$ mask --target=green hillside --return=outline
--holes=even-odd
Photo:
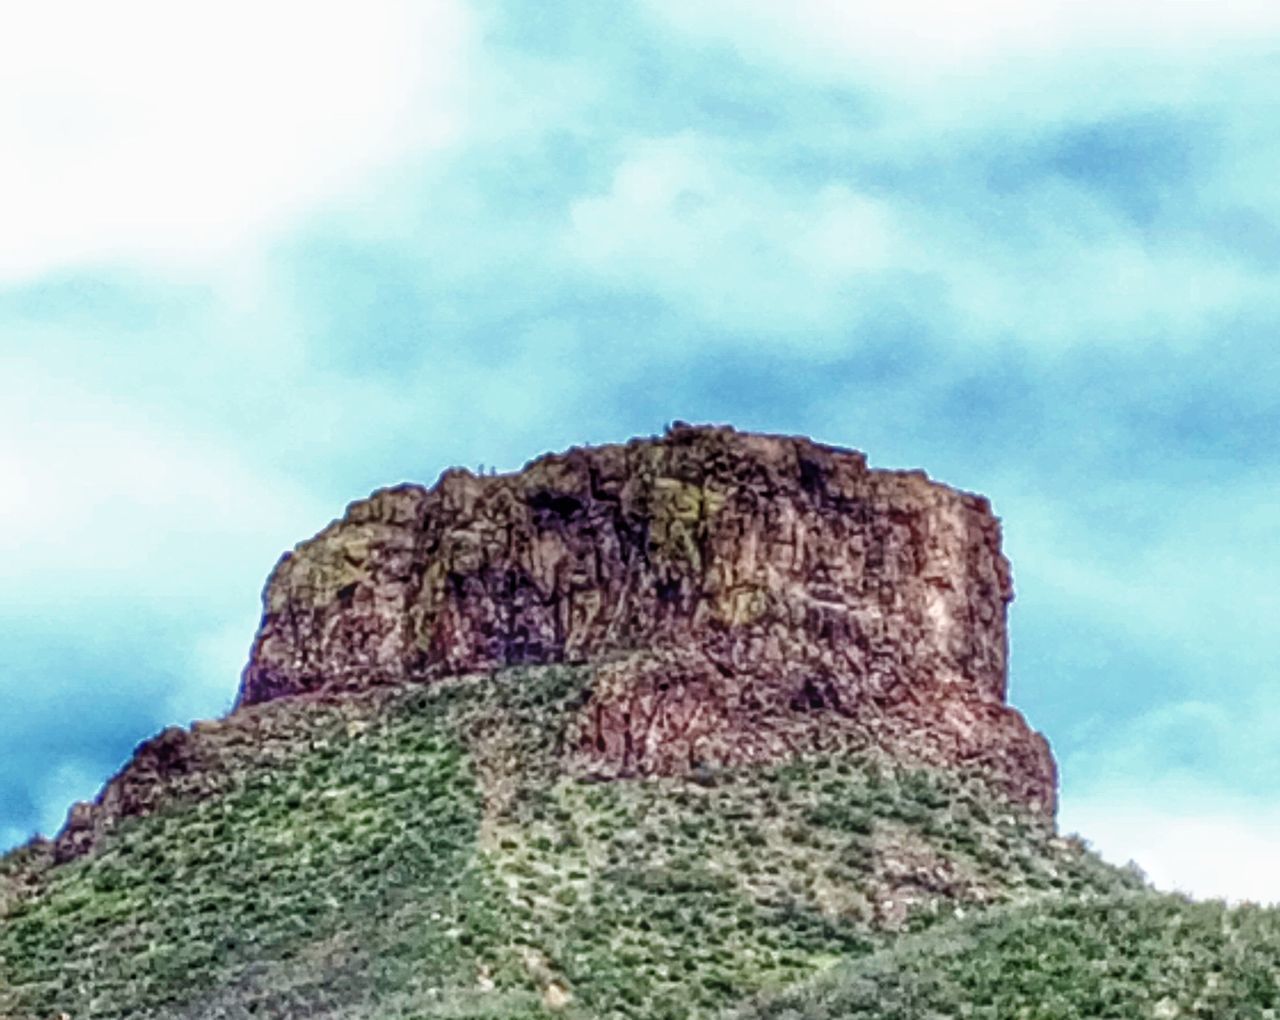
[[[902,938],[878,953],[845,963],[827,973],[734,1013],[735,1020],[829,1020],[844,1018],[895,1020],[953,1016],[989,1020],[1022,1017],[1044,1020],[1145,1017],[1161,1018],[1194,1017],[1240,1020],[1273,1020],[1280,1012],[1280,911],[1249,906],[1229,909],[1220,903],[1196,903],[1182,897],[1140,891],[1093,897],[1074,897],[988,910],[969,921]]]
[[[0,1018],[169,1018],[316,1017],[349,1020],[445,1017],[769,1017],[1276,1017],[1280,927],[1276,912],[1193,904],[1145,891],[1135,874],[1114,869],[993,797],[976,778],[919,771],[836,748],[814,749],[786,765],[701,773],[691,778],[599,782],[565,771],[565,720],[586,695],[589,668],[542,667],[332,700],[282,699],[199,731],[209,772],[155,815],[126,821],[89,857],[53,867],[38,846],[9,854],[0,867]]]

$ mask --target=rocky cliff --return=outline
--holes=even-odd
[[[976,768],[1032,810],[1052,817],[1056,801],[1056,771],[1047,745],[1006,702],[1006,607],[1013,593],[997,522],[985,499],[932,482],[923,473],[870,470],[862,454],[792,438],[678,424],[661,437],[540,457],[515,474],[485,475],[451,469],[432,488],[405,484],[376,493],[279,561],[265,588],[263,621],[239,693],[241,707],[289,695],[414,682],[517,665],[570,662],[594,664],[595,680],[577,715],[565,753],[581,771],[603,777],[688,771],[764,760],[839,745],[872,745],[910,760]]]
[[[717,1017],[953,1016],[962,1004],[991,1016],[1100,1014],[1271,1016],[1280,997],[1280,917],[1251,905],[1196,904],[1147,889],[1135,868],[1114,869],[1054,830],[1055,770],[1047,745],[1005,701],[1005,610],[1012,593],[996,520],[985,501],[908,473],[869,470],[862,455],[798,439],[678,425],[662,437],[541,458],[509,476],[448,472],[434,488],[403,486],[377,493],[280,561],[266,588],[264,614],[235,710],[222,720],[169,729],[143,744],[91,804],[76,805],[59,835],[0,856],[0,1017],[153,1018],[292,1016],[361,1020],[390,1016],[688,1020]]]

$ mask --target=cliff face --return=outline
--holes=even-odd
[[[240,706],[296,694],[414,681],[525,664],[585,662],[596,666],[595,681],[571,728],[567,753],[578,769],[604,776],[675,772],[763,760],[840,744],[872,744],[912,760],[983,768],[1001,789],[1047,816],[1055,810],[1056,777],[1048,746],[1006,703],[1006,605],[1013,595],[997,522],[984,499],[929,481],[922,473],[869,470],[863,455],[799,439],[678,425],[662,437],[541,457],[516,474],[488,476],[450,470],[431,489],[409,485],[380,491],[281,560],[265,588],[263,621],[240,689]]]

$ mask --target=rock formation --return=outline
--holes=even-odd
[[[1051,818],[1056,804],[1056,770],[1046,742],[1006,702],[1006,607],[1013,595],[997,522],[985,499],[930,481],[923,473],[870,470],[863,455],[801,439],[677,424],[662,437],[543,456],[518,473],[487,476],[451,469],[431,488],[407,484],[379,491],[279,561],[266,586],[262,624],[239,692],[240,707],[295,694],[414,682],[517,665],[589,662],[596,676],[568,741],[574,768],[605,777],[716,768],[840,744],[869,744],[913,760],[978,768],[1007,794]]]

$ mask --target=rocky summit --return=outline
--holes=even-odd
[[[869,743],[912,761],[981,767],[997,785],[1038,813],[1053,816],[1056,772],[1047,744],[1006,701],[1006,607],[1012,596],[1009,566],[1000,549],[1000,527],[986,499],[933,482],[924,473],[872,470],[863,454],[796,438],[676,424],[661,437],[543,456],[512,475],[447,471],[435,486],[400,485],[349,506],[345,516],[282,558],[265,587],[263,620],[240,691],[241,706],[307,692],[416,681],[531,664],[590,663],[598,674],[566,748],[579,770],[624,777],[766,761],[838,743]]]
[[[709,769],[784,761],[808,753],[871,750],[905,764],[959,769],[1050,822],[1056,809],[1056,767],[1047,743],[1006,700],[1010,567],[1000,548],[1000,526],[986,499],[930,480],[923,472],[871,470],[863,454],[802,439],[677,423],[660,437],[545,455],[516,473],[484,475],[451,468],[431,487],[403,483],[351,504],[343,517],[283,556],[265,584],[262,620],[241,682],[236,712],[283,698],[334,698],[523,666],[581,664],[591,676],[581,703],[566,722],[560,765],[570,774],[599,779],[703,773]],[[62,861],[83,853],[123,817],[152,812],[173,786],[202,782],[210,741],[197,731],[171,728],[143,745],[94,802],[76,805],[54,845]]]
[[[1115,868],[1055,829],[1055,766],[1046,743],[1006,701],[1006,608],[1013,594],[997,521],[986,501],[911,472],[871,470],[862,454],[799,439],[677,424],[660,437],[545,456],[508,475],[448,470],[434,486],[402,485],[375,493],[281,559],[265,585],[263,615],[234,709],[226,718],[168,729],[142,744],[93,802],[74,806],[61,832],[0,855],[0,1020],[240,1020],[305,1016],[325,1020],[760,1020],[1224,1017],[1269,1020],[1280,1016],[1280,911],[1194,902],[1152,891],[1136,868]]]

